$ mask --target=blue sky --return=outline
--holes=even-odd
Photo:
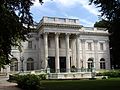
[[[39,0],[35,0],[34,4],[35,5],[31,7],[31,11],[33,15],[33,19],[37,22],[39,22],[43,16],[57,17],[66,18],[78,19],[80,20],[80,24],[87,27],[91,27],[93,26],[95,22],[99,20],[98,15],[100,15],[100,12],[99,14],[97,7],[96,9],[94,5],[89,5],[89,0],[43,0],[44,2],[42,6],[39,2]]]

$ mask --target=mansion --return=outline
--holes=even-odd
[[[22,50],[21,52],[13,46],[12,53],[13,57],[11,57],[11,65],[7,66],[8,71],[22,71],[43,70],[47,70],[48,67],[50,69],[50,73],[68,73],[72,72],[72,68],[75,68],[76,73],[77,72],[82,72],[83,69],[87,71],[92,68],[97,71],[104,69],[110,69],[110,61],[109,42],[109,35],[108,31],[104,28],[85,27],[81,25],[78,19],[59,18],[55,17],[43,17],[35,29],[27,36],[28,40],[29,41],[22,42]]]

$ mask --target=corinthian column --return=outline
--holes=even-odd
[[[70,72],[70,61],[69,48],[69,34],[66,34],[66,72]]]
[[[82,67],[81,68],[83,68],[83,67],[86,68],[86,56],[85,43],[85,39],[81,39],[82,51]]]
[[[98,47],[97,46],[98,40],[94,40],[94,49],[95,61],[93,62],[95,62],[94,66],[95,64],[94,68],[99,69],[98,66],[99,68],[98,56]]]
[[[48,59],[48,37],[47,33],[44,33],[44,59],[45,69],[47,69]]]
[[[61,72],[60,71],[59,58],[59,34],[57,32],[55,35],[55,72],[57,73]]]
[[[77,35],[76,38],[76,56],[77,68],[78,73],[80,70],[80,44],[79,39],[79,35]]]

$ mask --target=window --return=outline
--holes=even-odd
[[[32,41],[28,41],[28,48],[32,48]]]
[[[28,71],[33,70],[34,70],[34,62],[32,58],[28,58],[27,61],[27,69]]]
[[[90,58],[88,60],[88,67],[90,70],[93,66],[94,68],[93,60],[94,59]]]
[[[49,49],[51,47],[51,43],[49,38],[48,40],[48,45]]]
[[[100,43],[100,50],[104,50],[104,44],[102,43]]]
[[[11,60],[10,71],[18,71],[18,60],[16,58],[12,58]]]
[[[92,43],[90,42],[88,42],[88,50],[90,50],[91,52],[92,48]]]
[[[59,38],[59,48],[61,48],[61,40]]]
[[[106,59],[102,58],[100,60],[100,69],[105,69],[105,60]]]
[[[69,43],[69,47],[71,50],[71,46],[72,42],[71,44],[72,40],[70,38]]]

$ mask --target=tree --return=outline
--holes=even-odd
[[[108,28],[109,26],[109,22],[103,19],[97,22],[95,22],[94,27],[104,28]]]
[[[2,66],[10,63],[9,57],[11,52],[11,47],[13,46],[20,47],[20,44],[21,40],[23,41],[27,40],[26,39],[25,35],[27,35],[30,29],[30,26],[33,25],[33,20],[32,16],[30,12],[30,8],[33,4],[34,0],[0,0],[0,67],[4,67]],[[42,0],[39,0],[41,4],[43,3]]]
[[[114,66],[114,68],[120,68],[120,29],[119,31],[120,25],[120,0],[90,0],[90,4],[94,3],[97,7],[100,7],[100,12],[103,12],[101,13],[101,17],[104,16],[107,20],[109,23],[109,27],[106,28],[108,29],[110,34],[111,34],[110,37],[110,43],[111,51],[112,61],[111,61]]]

